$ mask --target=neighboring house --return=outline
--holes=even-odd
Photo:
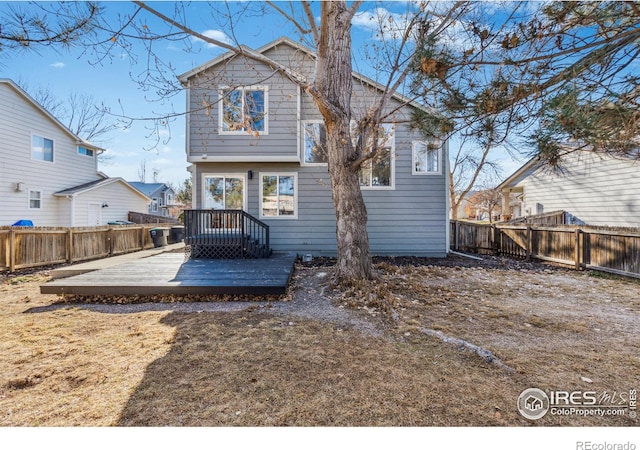
[[[3,197],[0,207],[0,226],[11,225],[20,220],[31,220],[35,226],[80,226],[103,225],[111,221],[126,220],[129,211],[146,212],[150,199],[132,187],[121,178],[109,178],[97,170],[97,155],[104,150],[75,135],[11,80],[0,78],[0,191]]]
[[[326,161],[326,130],[320,114],[311,97],[290,80],[267,66],[241,56],[227,53],[180,76],[179,80],[187,89],[187,126],[186,149],[193,180],[193,207],[197,209],[242,209],[270,226],[270,245],[273,250],[318,255],[335,255],[337,251],[335,216]],[[444,256],[448,250],[449,211],[447,145],[440,142],[427,142],[409,125],[412,109],[421,107],[396,93],[389,102],[388,115],[380,131],[380,144],[384,148],[379,157],[364,164],[359,176],[368,214],[368,233],[372,254],[383,255]],[[255,51],[303,78],[312,78],[316,57],[311,51],[286,38],[282,38]],[[363,111],[381,96],[381,86],[361,75],[354,73],[352,100],[354,111]]]
[[[154,183],[130,182],[128,183],[152,199],[148,208],[148,214],[164,216],[165,217],[173,217],[177,216],[177,206],[174,189],[164,183]]]
[[[584,150],[575,150],[565,155],[558,170],[554,170],[540,163],[537,158],[530,160],[498,186],[503,195],[503,216],[505,220],[563,210],[571,215],[575,223],[598,225],[640,227],[640,161],[600,154]]]

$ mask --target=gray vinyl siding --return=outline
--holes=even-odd
[[[193,163],[194,208],[203,208],[203,175],[208,174],[245,174],[252,170],[253,178],[246,183],[247,211],[256,217],[260,216],[260,173],[297,173],[298,199],[298,219],[261,219],[270,226],[271,247],[276,251],[292,251],[303,254],[332,256],[336,254],[335,213],[331,196],[330,181],[326,166],[304,166],[300,162],[301,144],[300,129],[302,120],[320,120],[321,116],[310,96],[300,92],[292,82],[280,76],[274,76],[264,82],[256,81],[255,75],[273,74],[273,69],[259,68],[259,64],[246,62],[239,58],[233,58],[191,76],[189,102],[191,111],[198,107],[206,96],[216,96],[220,80],[231,80],[238,85],[249,84],[269,85],[269,136],[218,136],[217,111],[208,116],[201,112],[191,112],[189,121],[188,155]],[[395,124],[394,182],[392,188],[362,189],[368,212],[368,230],[371,252],[378,255],[444,256],[448,250],[447,150],[443,150],[440,160],[440,174],[412,175],[412,142],[421,140],[420,135],[408,126],[411,109],[392,98],[388,109],[395,112],[384,121]],[[299,73],[313,74],[314,63],[292,47],[284,44],[268,50],[265,55]],[[353,99],[355,120],[359,117],[380,93],[354,77]],[[200,159],[206,152],[209,162]],[[212,155],[219,158],[212,162]]]
[[[0,83],[0,190],[3,199],[0,205],[0,225],[10,225],[21,219],[28,219],[41,226],[65,226],[69,220],[69,213],[61,206],[53,195],[55,192],[97,179],[96,158],[78,154],[76,142],[58,125],[22,97],[8,83]],[[31,160],[31,140],[33,134],[54,140],[54,162]],[[37,210],[28,208],[29,189],[42,191],[42,208]],[[24,183],[24,191],[16,192],[15,185],[19,182]]]
[[[640,226],[640,162],[626,159],[617,159],[607,156],[600,156],[584,152],[576,152],[564,158],[561,172],[555,172],[545,168],[536,168],[524,174],[508,187],[524,187],[523,215],[527,210],[535,215],[539,204],[546,212],[565,210],[585,223],[593,225],[627,226],[634,227]]]
[[[189,124],[189,156],[200,156],[206,154],[210,158],[222,157],[231,158],[244,157],[248,159],[258,156],[274,158],[283,157],[295,158],[298,154],[297,131],[298,88],[283,76],[278,74],[273,75],[273,70],[242,58],[233,58],[224,65],[224,71],[212,70],[190,81],[189,100],[190,105]],[[268,134],[253,135],[249,133],[242,133],[234,135],[226,134],[219,134],[219,110],[222,104],[218,89],[224,86],[268,86]],[[203,109],[203,104],[211,104],[211,110]]]
[[[395,165],[395,189],[362,190],[368,213],[368,231],[372,253],[378,255],[444,256],[448,249],[446,235],[447,211],[446,202],[443,194],[445,181],[442,175],[417,176],[411,174],[411,153],[406,151],[398,154]],[[271,247],[276,251],[288,251],[319,256],[336,256],[335,212],[332,203],[329,178],[326,167],[320,166],[307,167],[294,163],[207,163],[197,165],[194,180],[194,191],[196,195],[196,208],[201,208],[202,181],[205,174],[245,174],[251,169],[254,178],[247,180],[246,189],[248,212],[256,217],[260,216],[260,173],[297,174],[298,198],[298,219],[261,219],[270,226]]]

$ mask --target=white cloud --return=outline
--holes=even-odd
[[[65,63],[61,62],[55,62],[51,64],[50,63],[50,67],[57,69],[61,69],[65,67],[66,66]]]
[[[232,44],[230,39],[223,31],[210,29],[199,33],[207,37],[228,44]],[[215,48],[220,47],[214,44],[206,42],[205,47],[210,48]],[[201,39],[193,37],[194,42],[205,42]]]
[[[385,37],[380,33],[401,34],[406,29],[408,21],[407,14],[402,14],[394,13],[384,8],[379,7],[371,11],[363,11],[356,14],[352,20],[352,25],[376,33],[377,38]]]

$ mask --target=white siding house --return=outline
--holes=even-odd
[[[510,218],[514,218],[562,210],[572,215],[579,224],[636,227],[640,226],[640,161],[622,157],[618,158],[583,150],[576,150],[565,154],[558,170],[554,170],[542,164],[536,159],[532,159],[498,186],[503,195],[503,214]]]
[[[75,135],[11,80],[0,78],[0,190],[3,199],[0,203],[0,226],[11,225],[20,220],[31,220],[35,226],[83,226],[104,224],[112,220],[126,220],[129,211],[145,212],[150,199],[128,185],[124,180],[108,178],[97,170],[97,156],[103,150]],[[114,190],[120,190],[119,194],[114,194]]]
[[[246,58],[227,53],[178,77],[187,90],[187,158],[193,178],[193,207],[199,209],[241,209],[267,224],[270,230],[270,244],[273,250],[318,255],[335,255],[337,251],[335,215],[324,148],[326,133],[321,115],[311,97],[289,79],[266,65]],[[372,254],[389,255],[444,256],[448,251],[449,210],[447,172],[447,143],[439,141],[426,142],[409,124],[412,111],[420,106],[395,93],[390,100],[380,132],[383,150],[375,160],[365,163],[360,172],[360,183],[367,209],[369,242]],[[286,38],[281,38],[255,51],[304,79],[312,80],[316,56],[308,49]],[[354,73],[352,100],[355,117],[364,112],[381,97],[383,88],[364,76]]]

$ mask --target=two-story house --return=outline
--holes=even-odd
[[[2,197],[0,204],[0,226],[12,225],[21,220],[28,220],[37,226],[81,226],[104,225],[111,221],[126,220],[129,211],[146,212],[150,199],[120,178],[110,178],[97,170],[97,158],[102,149],[78,137],[47,111],[13,81],[0,78],[0,190]]]
[[[289,79],[266,65],[230,52],[178,77],[187,90],[187,125],[186,150],[193,181],[193,207],[197,209],[242,209],[267,224],[270,230],[270,245],[273,250],[318,255],[335,255],[337,251],[335,214],[326,159],[326,132],[322,117],[311,97]],[[427,142],[409,125],[412,109],[421,107],[396,93],[390,101],[380,133],[381,152],[376,158],[363,164],[360,174],[360,183],[368,213],[368,231],[372,255],[396,255],[443,256],[448,252],[448,220],[447,145],[441,142]],[[257,50],[262,55],[302,77],[312,80],[316,56],[308,49],[286,38],[281,38]],[[365,76],[354,73],[353,105],[356,116],[381,97],[382,87]]]
[[[176,203],[176,196],[175,192],[171,187],[164,183],[153,183],[135,182],[129,181],[130,184],[151,199],[148,209],[148,214],[169,217],[175,217],[178,213],[178,205]]]

